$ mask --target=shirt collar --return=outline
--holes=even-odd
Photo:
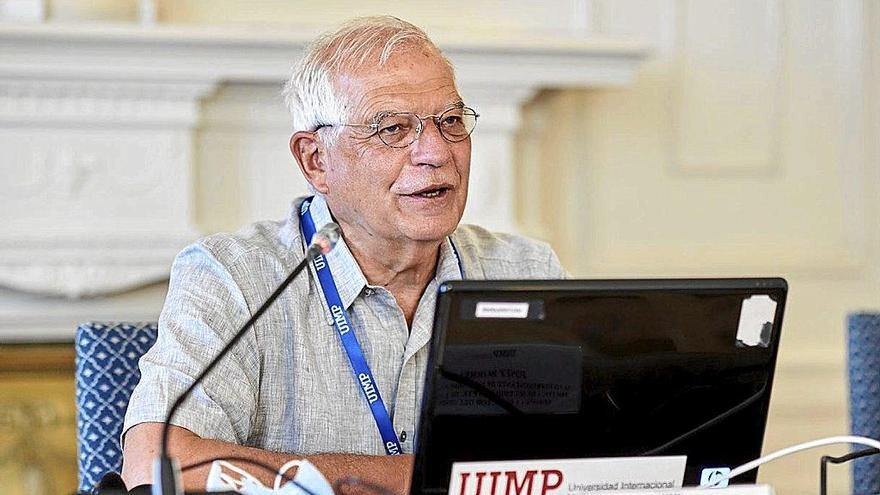
[[[461,262],[459,258],[460,254],[456,252],[451,237],[447,236],[440,245],[439,258],[435,274],[435,278],[438,283],[453,280],[462,280],[462,275]]]
[[[344,239],[340,238],[335,247],[325,257],[334,279],[342,303],[348,308],[367,285],[367,281],[360,268],[350,251]],[[315,195],[309,209],[317,230],[324,225],[333,221],[328,207],[324,198],[320,195]]]
[[[367,285],[367,281],[344,239],[340,238],[334,249],[329,253],[325,257],[334,279],[341,299],[347,310]],[[459,258],[453,246],[451,238],[447,237],[440,245],[439,257],[434,279],[438,282],[462,279]],[[324,225],[333,221],[331,214],[324,198],[320,195],[315,195],[309,209],[315,225],[318,230]],[[437,290],[432,288],[430,284],[428,290]]]

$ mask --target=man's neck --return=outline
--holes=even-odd
[[[441,241],[424,241],[426,242],[380,240],[370,235],[365,235],[357,228],[347,228],[343,224],[343,235],[350,250],[370,285],[382,286],[394,292],[395,288],[418,289],[419,293],[423,292],[434,275],[437,266],[439,249]]]
[[[438,263],[439,248],[442,241],[426,241],[422,242],[407,240],[400,241],[380,239],[355,226],[348,225],[340,219],[340,223],[346,243],[364,275],[370,285],[382,286],[392,294],[403,313],[408,326],[412,325],[419,300],[433,277]]]

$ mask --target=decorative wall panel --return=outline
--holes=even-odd
[[[202,83],[0,78],[0,148],[5,150],[0,168],[8,179],[0,184],[2,231],[0,235],[0,284],[20,290],[76,297],[109,293],[164,279],[176,251],[197,235],[191,219],[193,142],[191,132],[197,121],[199,99],[212,90],[212,84]]]
[[[3,481],[3,495],[50,495],[75,492],[77,485],[76,411],[74,397],[74,353],[71,345],[0,345],[0,477]]]
[[[677,50],[674,56],[670,94],[671,163],[676,169],[686,174],[770,174],[779,164],[780,125],[785,99],[781,93],[783,78],[785,22],[782,2],[773,0],[703,0],[697,1],[681,0],[676,7],[675,29],[677,36]]]
[[[586,130],[571,130],[569,138],[576,141],[591,133],[580,159],[589,163],[589,182],[581,182],[587,214],[580,225],[579,245],[567,249],[584,251],[575,268],[602,277],[636,272],[646,275],[731,275],[751,273],[780,273],[829,278],[856,278],[865,268],[878,223],[868,215],[879,190],[868,160],[870,115],[866,103],[868,81],[866,3],[856,0],[833,2],[668,1],[656,1],[643,14],[630,2],[602,2],[603,23],[612,33],[625,32],[652,19],[656,58],[646,65],[638,83],[624,94],[591,95],[582,99]]]

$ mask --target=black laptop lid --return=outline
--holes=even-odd
[[[446,493],[452,462],[471,461],[652,455],[688,455],[684,485],[698,485],[702,468],[734,467],[760,456],[787,288],[784,279],[719,279],[715,280],[671,280],[457,281],[444,283],[440,288],[416,453],[412,493]],[[754,482],[755,472],[736,481]]]

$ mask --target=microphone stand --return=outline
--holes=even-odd
[[[240,340],[256,321],[273,303],[288,286],[316,256],[325,254],[332,250],[339,238],[339,226],[333,223],[324,226],[314,237],[312,244],[308,249],[305,257],[247,321],[195,379],[192,383],[175,401],[167,414],[162,433],[160,455],[154,460],[152,495],[179,495],[183,493],[179,466],[168,454],[168,444],[170,423],[178,409],[195,388],[215,367],[220,361]]]

